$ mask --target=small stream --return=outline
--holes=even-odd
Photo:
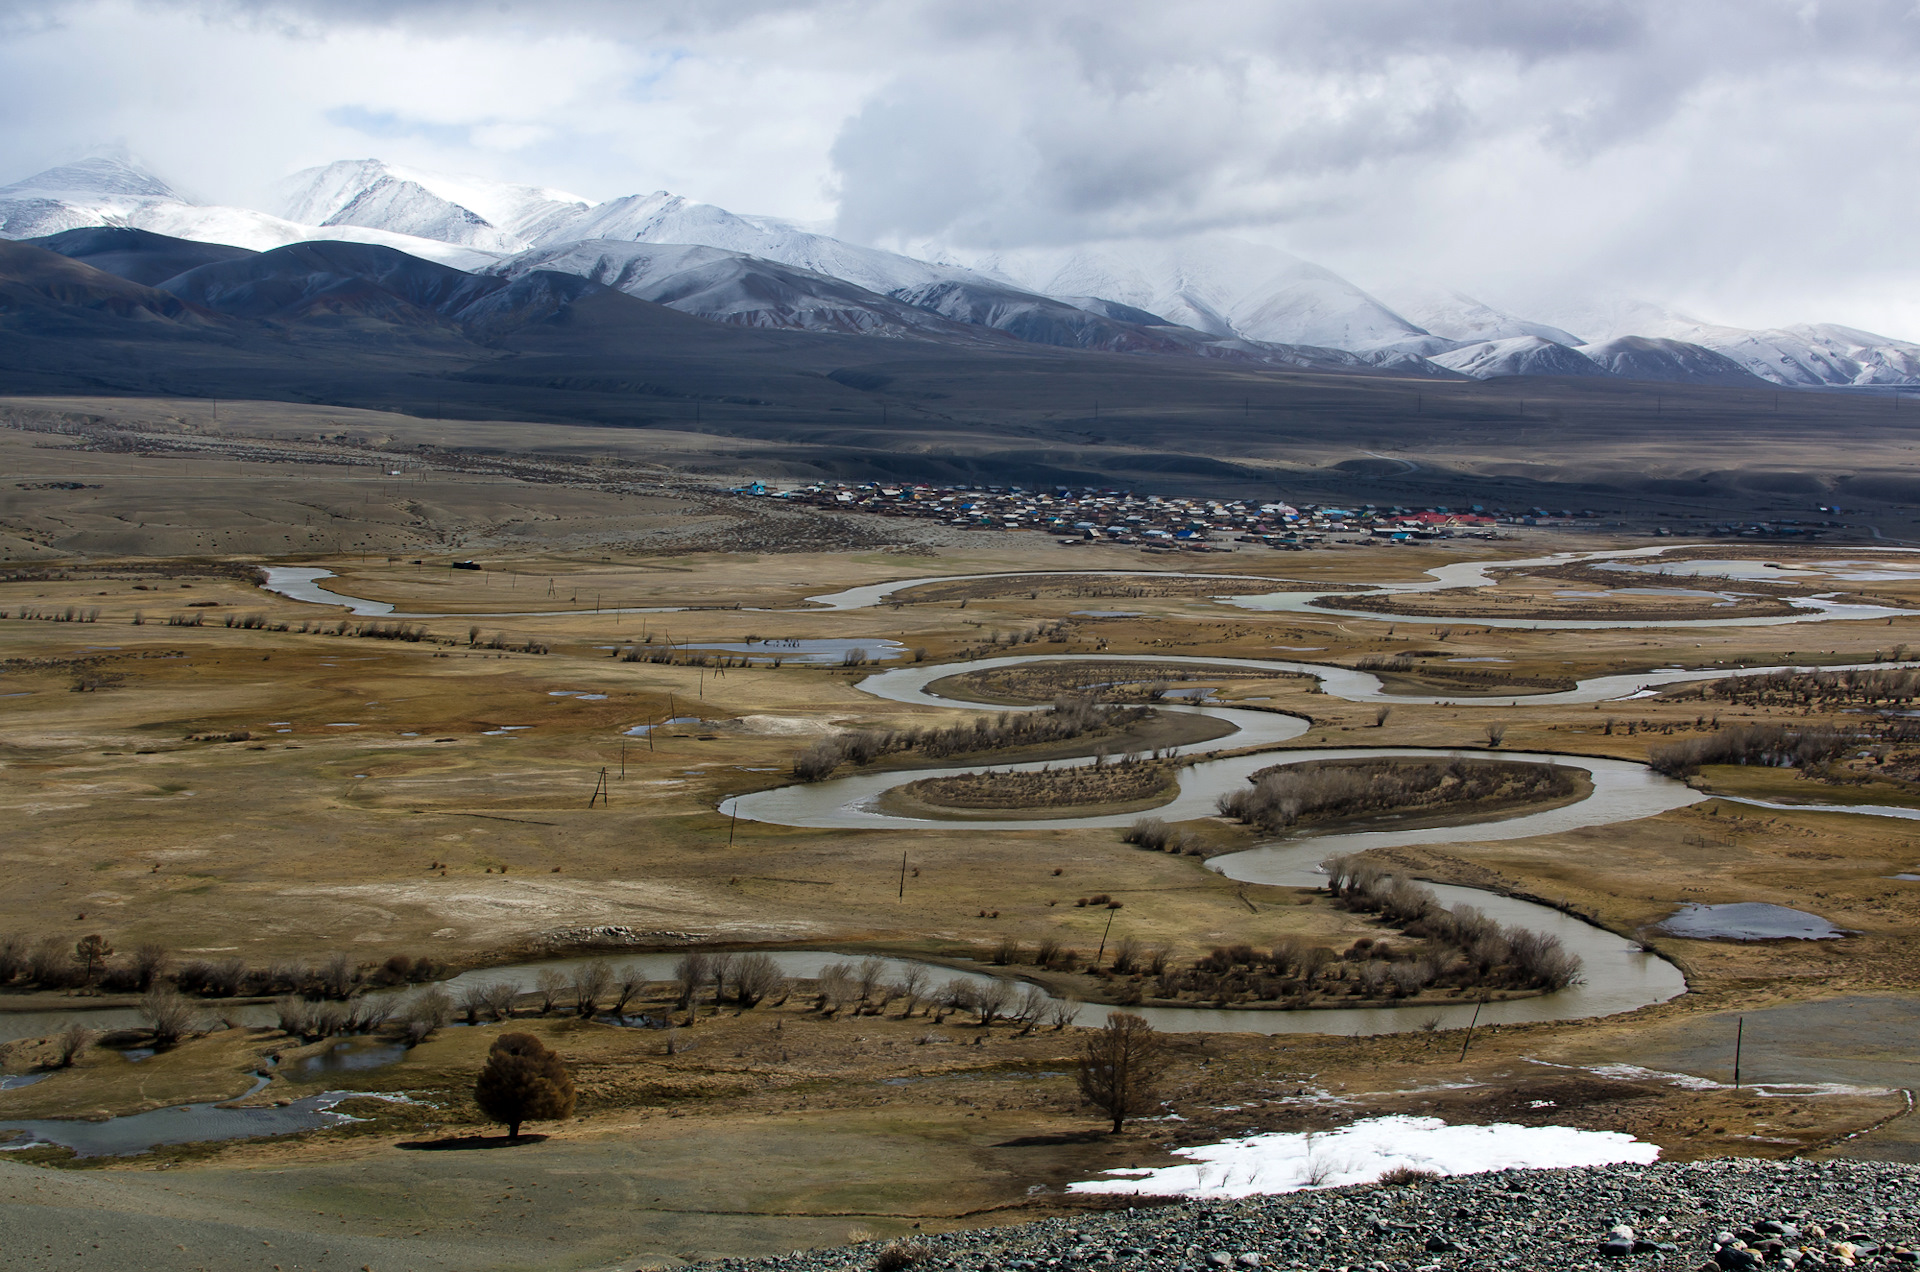
[[[1910,615],[1916,611],[1893,607],[1841,604],[1827,595],[1789,601],[1798,613],[1765,617],[1619,621],[1553,620],[1464,616],[1451,618],[1332,608],[1311,604],[1316,600],[1344,596],[1396,596],[1492,584],[1491,570],[1576,563],[1644,560],[1696,544],[1666,544],[1643,548],[1559,553],[1524,559],[1456,562],[1429,569],[1425,581],[1380,584],[1360,592],[1332,591],[1281,592],[1212,598],[1216,603],[1265,612],[1297,613],[1383,622],[1409,622],[1502,628],[1567,630],[1768,626],[1818,621],[1843,621]],[[394,604],[355,597],[323,586],[323,581],[337,576],[319,567],[262,566],[265,589],[298,601],[347,609],[353,616],[401,619],[458,618],[492,619],[687,612],[689,607],[602,607],[466,613],[400,611]],[[930,584],[1016,577],[1133,577],[1204,578],[1282,583],[1301,582],[1276,576],[1144,569],[1129,570],[1040,570],[899,579],[808,597],[806,608],[764,610],[748,606],[743,612],[794,613],[843,612],[878,607],[900,592]],[[1655,562],[1645,568],[1650,572],[1688,564]],[[1774,571],[1765,577],[1794,580],[1792,572]],[[1898,552],[1904,549],[1851,549],[1855,552]]]
[[[0,1112],[0,1152],[46,1145],[69,1146],[79,1158],[142,1153],[158,1146],[285,1135],[353,1121],[334,1106],[351,1098],[374,1098],[411,1104],[405,1096],[348,1091],[327,1091],[277,1106],[236,1108],[228,1101],[195,1103],[99,1120],[65,1119],[8,1119]],[[269,1084],[269,1077],[257,1074],[252,1088],[238,1099],[255,1096]]]

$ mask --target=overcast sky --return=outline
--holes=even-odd
[[[203,201],[257,203],[266,183],[301,166],[363,156],[565,188],[593,199],[663,188],[739,210],[825,222],[843,236],[885,244],[925,238],[999,247],[1223,230],[1284,247],[1369,284],[1411,271],[1518,308],[1578,294],[1631,293],[1737,325],[1833,320],[1916,339],[1920,326],[1920,0],[1376,0],[1151,0],[878,0],[645,3],[640,0],[60,0],[0,0],[0,181],[12,180],[106,142],[122,144]]]

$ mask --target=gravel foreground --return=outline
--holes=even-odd
[[[706,1266],[836,1272],[844,1270],[1006,1272],[1112,1267],[1118,1272],[1240,1272],[1244,1269],[1339,1269],[1345,1272],[1451,1272],[1456,1269],[1699,1269],[1730,1272],[1766,1264],[1806,1267],[1911,1268],[1920,1260],[1920,1167],[1858,1162],[1770,1162],[1724,1159],[1697,1163],[1505,1171],[1422,1181],[1408,1186],[1368,1185],[1234,1201],[1193,1201],[1040,1221],[1023,1226],[959,1232]]]

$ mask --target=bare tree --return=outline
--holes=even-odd
[[[871,999],[883,980],[886,968],[884,960],[876,957],[868,957],[861,961],[855,972],[855,981],[861,1002],[865,1002]]]
[[[711,976],[711,957],[703,951],[694,950],[682,955],[675,965],[674,975],[679,991],[678,1007],[683,1010],[689,1009],[695,996]]]
[[[994,1020],[1004,1014],[1012,1004],[1014,996],[1014,988],[1009,982],[995,978],[991,982],[980,987],[975,993],[973,1007],[979,1018],[979,1024],[983,1027],[991,1026]]]
[[[329,956],[316,973],[323,994],[330,998],[343,1000],[351,995],[356,976],[356,968],[351,958],[343,952],[336,952]]]
[[[488,1008],[491,985],[476,982],[468,985],[462,991],[458,1000],[459,1010],[465,1014],[467,1025],[472,1026],[478,1024],[480,1014]]]
[[[164,1049],[176,1044],[192,1027],[193,1009],[187,1000],[172,987],[167,985],[157,985],[142,996],[140,1011],[149,1026],[156,1048]]]
[[[1040,1024],[1048,1009],[1051,1001],[1046,991],[1038,986],[1029,984],[1024,989],[1018,1001],[1009,1012],[1009,1017],[1023,1025],[1023,1033],[1030,1032]]]
[[[731,953],[713,955],[711,962],[711,971],[714,984],[714,1009],[717,1014],[729,983],[733,976],[737,956]]]
[[[70,1067],[81,1058],[97,1037],[95,1031],[79,1022],[70,1025],[57,1036],[58,1056],[56,1066],[62,1068]]]
[[[1503,723],[1492,723],[1485,726],[1485,735],[1490,748],[1497,748],[1503,743],[1507,726]]]
[[[406,1035],[409,1045],[417,1045],[451,1021],[454,1008],[453,999],[442,986],[433,985],[419,992],[408,1002],[406,1010]]]
[[[1046,1013],[1046,1022],[1057,1032],[1074,1022],[1081,1004],[1074,998],[1061,997],[1050,1000]]]
[[[1384,705],[1377,708],[1375,714],[1374,727],[1379,728],[1384,727],[1392,713],[1392,706]]]
[[[827,1010],[836,1010],[855,997],[857,990],[856,974],[852,965],[843,961],[829,964],[823,967],[816,978],[820,993],[820,1006]]]
[[[569,979],[562,970],[552,967],[544,967],[539,970],[535,977],[536,991],[541,999],[540,1013],[544,1015],[552,1012],[558,1000],[568,987]]]
[[[511,982],[501,981],[486,985],[484,1000],[490,1015],[497,1021],[504,1021],[512,1017],[514,1003],[518,996],[518,990]]]
[[[1142,1017],[1115,1011],[1109,1014],[1105,1026],[1090,1035],[1084,1044],[1076,1076],[1081,1095],[1111,1118],[1113,1133],[1120,1133],[1127,1118],[1141,1116],[1157,1106],[1159,1085],[1168,1063],[1159,1035]]]
[[[905,1000],[902,1018],[908,1018],[913,1015],[920,1000],[925,994],[929,978],[928,970],[924,965],[917,963],[908,963],[895,986],[899,997]]]
[[[614,999],[609,1010],[613,1016],[622,1017],[628,1003],[643,992],[650,981],[640,965],[631,963],[622,966],[615,974],[613,989]]]
[[[594,959],[582,964],[575,969],[572,979],[575,1012],[581,1019],[591,1019],[598,1009],[599,1000],[608,993],[614,982],[614,974],[610,963],[604,959]]]
[[[784,979],[775,960],[766,953],[750,953],[739,956],[733,970],[736,999],[743,1008],[753,1008],[778,988]]]
[[[975,1011],[978,992],[973,982],[967,979],[957,977],[949,980],[941,989],[939,999],[941,1006],[948,1011]]]

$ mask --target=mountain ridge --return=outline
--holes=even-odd
[[[304,169],[277,183],[273,211],[199,204],[127,158],[102,156],[62,165],[0,188],[0,238],[37,240],[76,229],[122,228],[261,251],[322,239],[375,244],[456,269],[519,277],[547,268],[598,280],[615,243],[633,246],[618,270],[634,294],[713,321],[918,339],[998,338],[1112,352],[1195,356],[1424,376],[1590,375],[1707,384],[1760,380],[1795,389],[1920,385],[1920,345],[1830,323],[1752,330],[1708,323],[1646,301],[1617,301],[1579,307],[1549,323],[1509,313],[1437,283],[1405,283],[1373,293],[1310,260],[1217,233],[1164,242],[1116,241],[1068,248],[973,252],[922,242],[903,252],[850,243],[779,218],[746,215],[663,191],[594,203],[563,191],[427,172],[369,158]],[[702,247],[726,256],[637,248]],[[662,272],[676,261],[685,277]]]

